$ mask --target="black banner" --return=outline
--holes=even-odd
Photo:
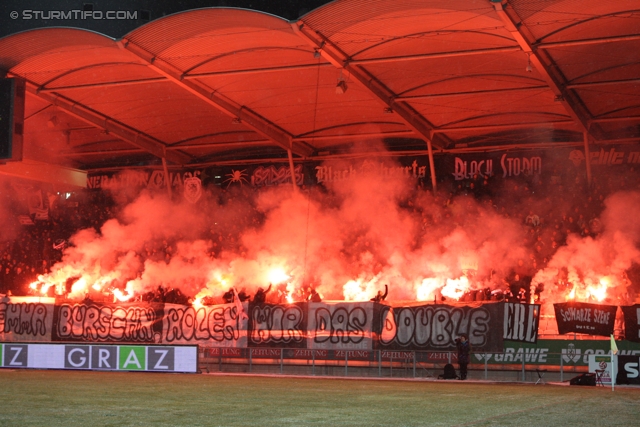
[[[456,182],[467,179],[481,179],[487,177],[509,178],[522,176],[524,177],[529,176],[540,175],[549,168],[545,166],[546,160],[544,151],[534,151],[508,152],[503,152],[462,154],[443,157],[443,165],[447,174],[451,174]]]
[[[618,355],[618,380],[622,379],[623,381],[618,382],[618,384],[622,383],[633,384],[640,384],[640,356],[626,356]],[[624,379],[626,376],[626,382]]]
[[[466,334],[473,349],[485,352],[492,352],[503,351],[503,333],[502,329],[504,312],[500,303],[477,306],[426,305],[410,307],[384,307],[380,310],[375,310],[372,329],[381,331],[378,340],[374,340],[374,344],[378,349],[401,350],[423,350],[456,351],[455,339],[462,334]]]
[[[237,305],[233,304],[223,304],[207,307],[201,306],[197,307],[177,304],[164,304],[163,309],[164,316],[163,325],[163,334],[161,342],[173,344],[181,344],[211,342],[216,342],[220,345],[246,347],[246,319],[239,311]]]
[[[508,340],[521,342],[536,343],[537,341],[539,320],[540,316],[540,305],[531,305],[516,303],[504,303],[504,320],[503,339]]]
[[[474,192],[481,192],[500,185],[510,179],[539,180],[550,183],[572,182],[577,174],[582,174],[586,161],[583,152],[578,149],[563,148],[552,150],[526,150],[484,153],[439,154],[435,156],[435,165],[440,182],[450,181],[455,186],[461,185],[470,190],[469,184],[475,182]],[[129,169],[88,174],[87,179],[87,188],[97,190],[139,189],[164,190],[168,181],[177,193],[186,192],[189,183],[196,182],[203,187],[215,186],[227,189],[246,186],[260,188],[292,184],[291,168],[287,162],[256,165],[236,165],[214,166],[198,169],[171,169],[167,177],[161,168],[149,169]],[[346,161],[307,161],[294,163],[294,175],[297,186],[338,185],[364,173],[373,174],[383,177],[402,176],[414,179],[418,185],[430,185],[430,173],[427,155],[396,156],[393,163],[374,159]],[[632,167],[640,164],[640,146],[636,145],[622,146],[593,147],[590,157],[592,166],[622,167]],[[486,177],[488,188],[482,183]]]
[[[475,349],[486,352],[501,351],[504,339],[536,344],[540,310],[539,305],[499,302],[491,302],[476,306],[432,304],[396,307],[370,302],[351,302],[275,304],[223,304],[208,306],[154,303],[100,303],[94,302],[20,303],[16,301],[0,302],[0,341],[10,342],[41,341],[64,342],[200,344],[204,347],[251,348],[284,348],[298,351],[289,358],[341,358],[372,360],[372,356],[362,352],[374,350],[389,351],[390,357],[403,358],[397,354],[408,351],[455,352],[455,338],[466,333]],[[235,350],[217,350],[211,357],[241,357]],[[255,357],[271,357],[270,352],[257,352]]]
[[[622,306],[621,308],[623,312],[624,317],[625,329],[625,339],[631,341],[636,342],[640,342],[640,303],[632,306]]]
[[[574,302],[554,304],[554,307],[559,333],[564,334],[573,332],[593,335],[608,336],[613,335],[617,306],[600,305],[594,304]]]
[[[353,350],[367,350],[372,348],[371,337],[372,319],[374,318],[372,309],[376,304],[369,302],[349,302],[347,303],[327,303],[309,304],[308,319],[307,327],[310,340],[309,347],[314,349]]]
[[[54,306],[54,314],[51,341],[111,342],[116,343],[130,342],[135,343],[152,343],[161,341],[164,315],[163,304],[134,303],[112,304],[70,304],[66,303]]]
[[[264,304],[255,304],[251,303],[249,306],[249,320],[248,343],[249,347],[276,347],[299,348],[306,348],[307,314],[308,310],[307,303],[297,303],[286,305]]]

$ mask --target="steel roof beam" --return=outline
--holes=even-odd
[[[167,147],[167,151],[185,150],[209,148],[232,149],[251,147],[264,147],[272,142],[268,140],[261,141],[245,141],[225,143],[217,143],[195,144]],[[72,151],[64,151],[59,153],[59,156],[66,157],[75,157],[87,155],[104,155],[115,154],[119,155],[130,154],[139,154],[143,152],[141,149],[119,149],[115,150],[92,150],[82,151],[78,150]]]
[[[568,84],[564,87],[571,89],[577,89],[591,87],[603,86],[619,84],[636,83],[640,82],[640,78],[633,78],[631,79],[625,79],[613,80],[601,81],[585,82]]]
[[[537,128],[542,128],[560,125],[575,125],[575,122],[570,120],[559,121],[550,121],[540,122],[520,123],[504,124],[457,127],[441,127],[435,130],[434,133],[466,132],[470,131],[503,130]]]
[[[282,148],[291,151],[301,157],[308,157],[313,154],[314,149],[300,142],[294,141],[292,135],[245,106],[240,105],[196,80],[185,80],[183,72],[167,62],[155,56],[141,47],[124,38],[121,42],[123,48],[139,59],[147,63],[149,67],[190,93],[233,118],[238,118],[246,125],[269,139]]]
[[[355,65],[382,63],[419,60],[428,59],[449,58],[454,57],[489,54],[520,51],[519,46],[507,46],[505,47],[491,48],[459,51],[449,52],[429,53],[409,55],[386,57],[361,59],[350,59],[348,63]]]
[[[626,116],[624,117],[619,117],[599,118],[595,118],[591,120],[591,122],[596,123],[612,123],[619,122],[632,121],[636,121],[640,120],[640,116]]]
[[[420,54],[400,56],[361,59],[354,59],[350,60],[351,64],[356,65],[405,61],[410,61],[426,59],[444,58],[475,55],[509,52],[520,51],[519,45],[518,46],[505,47],[449,52]],[[270,72],[275,72],[316,68],[319,66],[328,66],[332,64],[320,63],[322,64],[305,64],[276,67],[270,67],[240,70],[214,71],[210,72],[192,73],[188,73],[183,76],[184,79],[190,79],[221,75],[252,74]]]
[[[520,150],[531,149],[544,149],[564,147],[580,146],[584,145],[582,141],[577,142],[551,142],[531,143],[515,144],[511,143],[507,144],[498,144],[481,146],[453,148],[443,150],[443,153],[471,153],[488,152],[498,150],[500,151],[516,149]]]
[[[56,153],[57,157],[72,158],[76,157],[91,156],[106,156],[121,155],[138,154],[142,154],[146,152],[142,149],[136,148],[132,148],[130,149],[102,150],[90,151],[63,151]]]
[[[558,42],[547,42],[549,43],[540,42],[532,45],[536,48],[549,49],[559,47],[564,47],[599,44],[615,42],[628,41],[635,41],[640,40],[640,34],[636,34],[632,35],[618,36],[609,37],[605,37],[593,39],[573,40],[564,41]]]
[[[566,86],[565,78],[556,69],[552,67],[552,62],[545,53],[535,49],[534,45],[535,41],[533,37],[512,8],[508,12],[505,8],[509,4],[489,0],[498,15],[503,22],[505,28],[519,44],[523,51],[527,53],[531,62],[536,68],[538,72],[542,75],[549,87],[555,94],[557,101],[561,102],[564,107],[571,117],[579,124],[581,131],[589,132],[589,115],[579,99],[570,92],[565,90]]]
[[[79,85],[56,87],[51,88],[45,87],[38,88],[38,92],[55,92],[73,90],[78,90],[105,87],[126,86],[130,85],[147,84],[149,83],[166,81],[167,79],[163,77],[154,78],[122,81],[107,82]]]
[[[174,163],[182,165],[187,164],[192,160],[190,156],[179,152],[168,152],[166,145],[162,142],[133,128],[115,120],[71,99],[56,93],[46,93],[38,92],[38,86],[28,81],[26,86],[29,93],[42,99],[54,105],[58,108],[75,117],[98,128],[102,129],[139,148],[160,158],[164,158]]]
[[[273,72],[290,71],[309,69],[315,69],[320,66],[329,66],[332,64],[322,63],[320,64],[316,63],[311,64],[305,64],[276,67],[268,67],[251,69],[219,71],[192,73],[184,74],[183,79],[194,79],[215,76],[222,76],[244,74],[252,74]]]
[[[374,138],[412,137],[420,138],[413,130],[407,129],[408,130],[397,131],[361,133],[355,134],[329,135],[324,135],[314,136],[310,135],[304,136],[294,137],[294,140],[317,141],[346,140]]]
[[[496,89],[486,90],[482,90],[459,92],[454,92],[434,94],[410,95],[400,95],[395,98],[398,100],[403,100],[426,99],[447,97],[464,96],[471,95],[486,94],[506,92],[513,92],[535,90],[549,90],[548,86],[528,86],[526,87],[519,87]]]

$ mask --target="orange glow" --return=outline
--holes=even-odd
[[[422,282],[417,289],[417,301],[430,301],[434,300],[436,291],[443,286],[443,282],[441,279],[433,278],[425,278]]]
[[[131,296],[129,295],[125,295],[121,290],[117,289],[116,288],[113,292],[113,294],[117,300],[123,302],[128,300]]]
[[[446,279],[446,285],[442,288],[441,292],[443,296],[458,300],[465,292],[470,289],[468,278],[464,276],[458,279]]]
[[[87,281],[85,277],[82,277],[74,283],[71,288],[70,296],[72,297],[81,296],[85,294],[88,289],[88,286]]]
[[[570,292],[566,295],[566,300],[572,300],[586,302],[592,301],[603,302],[608,296],[608,290],[615,287],[618,283],[615,277],[608,276],[604,276],[599,279],[588,277],[570,282],[573,285]]]
[[[132,298],[134,294],[133,291],[133,284],[130,280],[130,282],[128,282],[125,288],[125,292],[123,292],[119,289],[114,289],[113,292],[114,297],[119,301],[123,302],[127,301]]]
[[[290,279],[290,276],[285,273],[284,269],[278,267],[272,269],[268,272],[267,276],[269,283],[276,284],[282,283],[285,282]]]
[[[602,302],[607,296],[607,288],[611,285],[611,281],[609,277],[602,277],[597,284],[592,285],[587,287],[587,292],[589,296],[593,298],[599,302]]]
[[[473,256],[467,253],[452,270],[444,264],[429,272],[430,277],[419,276],[409,281],[400,272],[381,271],[376,274],[363,273],[347,281],[342,287],[342,297],[344,301],[369,301],[380,291],[384,291],[385,282],[393,289],[392,297],[427,302],[438,300],[459,301],[467,291],[488,287],[494,288],[494,283],[482,282],[482,277],[477,275],[478,260]],[[263,281],[267,278],[274,287],[270,299],[276,298],[289,304],[307,299],[309,287],[323,286],[327,290],[330,285],[316,278],[306,284],[302,279],[304,273],[295,267],[294,262],[280,257],[267,257],[255,265],[250,265],[254,282],[247,281],[242,269],[234,270],[217,264],[204,272],[204,280],[191,290],[195,295],[193,305],[197,307],[219,303],[222,295],[232,287],[244,288],[251,293],[259,286],[266,288]],[[37,280],[28,285],[32,295],[47,295],[54,286],[57,296],[63,296],[80,301],[90,291],[93,298],[98,293],[115,301],[129,301],[145,292],[155,290],[158,285],[166,286],[164,281],[151,287],[139,276],[128,281],[121,277],[129,274],[118,271],[102,271],[100,266],[82,266],[78,263],[63,265],[46,275],[40,275]],[[600,302],[616,297],[616,288],[625,284],[625,276],[590,271],[586,272],[568,268],[563,276],[554,275],[557,288],[555,299],[571,301]],[[339,290],[328,297],[335,300]],[[550,293],[542,296],[551,297]]]
[[[343,287],[344,300],[349,301],[367,301],[376,295],[378,288],[378,276],[376,276],[369,280],[362,277],[357,279],[348,281]]]

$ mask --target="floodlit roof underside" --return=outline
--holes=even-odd
[[[640,1],[634,0],[601,1],[597,0],[509,0],[502,3],[485,0],[433,0],[429,1],[339,0],[314,10],[296,22],[249,10],[216,8],[187,11],[156,20],[117,40],[79,29],[49,28],[19,33],[0,40],[0,68],[9,76],[27,79],[25,155],[86,170],[156,164],[164,157],[170,164],[193,165],[286,159],[289,149],[295,159],[343,155],[357,149],[361,154],[385,149],[406,153],[426,152],[429,141],[436,151],[554,146],[581,143],[586,132],[593,142],[612,143],[640,140]]]

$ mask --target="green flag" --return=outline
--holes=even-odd
[[[615,355],[618,353],[618,349],[614,338],[613,334],[611,334],[611,350],[613,355]]]

